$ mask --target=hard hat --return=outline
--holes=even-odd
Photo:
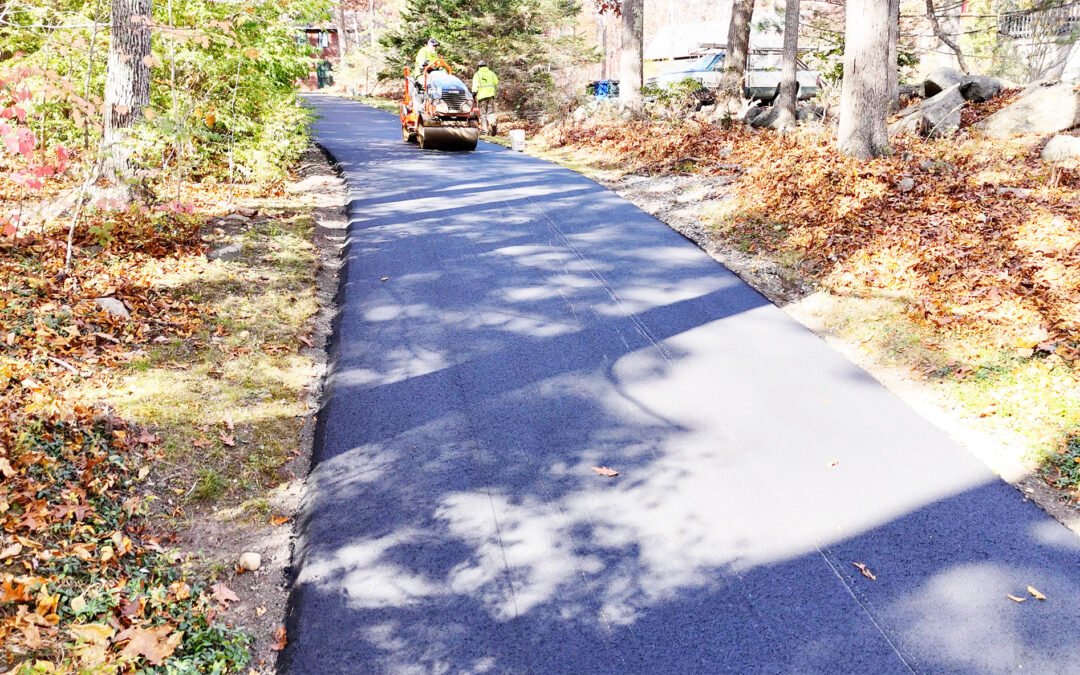
[[[485,67],[489,64],[484,60],[479,60],[477,64],[478,67]]]
[[[429,38],[428,43],[430,45],[435,46],[439,46],[439,42],[437,39],[433,38]]]

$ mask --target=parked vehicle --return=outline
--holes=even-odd
[[[743,95],[747,98],[770,102],[778,95],[781,76],[782,51],[777,49],[755,49],[750,51]],[[713,89],[719,87],[724,65],[725,49],[711,49],[705,51],[696,59],[685,66],[681,65],[669,72],[648,78],[644,84],[655,87],[667,87],[690,79],[698,81],[704,88]],[[797,66],[798,97],[803,100],[817,95],[821,82],[818,71],[809,68],[799,59]]]

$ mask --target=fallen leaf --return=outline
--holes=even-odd
[[[237,595],[222,582],[220,582],[212,586],[212,597],[222,603],[237,602],[241,599]]]
[[[151,470],[148,466],[144,466],[139,469],[138,475],[137,477],[139,481],[144,480]]]
[[[267,609],[265,606],[258,606],[260,607],[256,607],[255,612],[257,617],[261,617],[262,616],[266,613]]]
[[[284,649],[287,643],[287,636],[285,626],[279,626],[274,633],[274,642],[270,647],[271,650],[276,651],[280,651]]]
[[[605,466],[599,467],[592,467],[592,470],[599,475],[605,477],[614,477],[619,475],[618,471],[616,471]]]
[[[22,550],[22,545],[17,542],[8,546],[0,551],[0,560],[5,560],[17,556]]]
[[[300,335],[301,336],[297,336],[297,340],[309,348],[313,348],[313,344],[311,340],[304,336]]]
[[[115,631],[113,627],[103,624],[87,624],[83,625],[75,625],[68,628],[69,632],[76,637],[76,639],[84,642],[97,643],[103,643],[107,641],[114,635]]]
[[[0,472],[5,478],[9,478],[16,473],[10,464],[7,458],[0,457]]]
[[[72,598],[69,604],[70,608],[73,613],[78,614],[82,612],[86,607],[86,601],[83,595],[79,595]]]
[[[1047,599],[1045,595],[1040,592],[1032,586],[1029,585],[1027,588],[1028,592],[1036,599],[1042,601]]]
[[[179,601],[189,598],[191,589],[187,583],[180,581],[171,583],[170,588],[170,593]]]
[[[1015,602],[1020,603],[1024,602],[1025,598],[1015,596],[1011,594],[1007,594],[1006,597]]]
[[[149,432],[144,429],[140,434],[137,439],[137,443],[145,445],[150,445],[154,444],[158,442],[158,438],[153,434]]]
[[[289,516],[275,516],[270,518],[270,522],[274,527],[279,526],[289,521]]]
[[[236,444],[234,436],[231,434],[227,435],[223,433],[218,435],[218,439],[225,445],[229,447],[235,447]]]
[[[154,628],[146,629],[137,627],[132,633],[127,646],[120,652],[120,656],[142,656],[152,665],[161,665],[167,658],[171,656],[180,643],[183,637],[183,631],[172,632],[172,627],[168,625],[164,625]]]
[[[862,574],[864,576],[872,580],[876,580],[877,576],[873,574],[865,564],[858,562],[851,563],[858,568]]]

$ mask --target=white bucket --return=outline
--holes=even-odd
[[[516,151],[523,152],[525,149],[526,140],[525,139],[525,131],[521,129],[516,129],[514,130],[510,130],[509,134],[511,149]]]

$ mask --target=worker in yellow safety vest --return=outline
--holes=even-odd
[[[423,73],[423,69],[428,62],[432,62],[440,58],[436,50],[440,43],[434,38],[429,38],[425,45],[421,47],[416,56],[415,62],[416,68],[415,76],[420,77]]]
[[[481,111],[481,122],[486,133],[495,134],[494,107],[497,87],[499,83],[497,75],[489,69],[486,62],[482,60],[477,63],[478,69],[474,75],[472,83],[472,89],[474,96]]]

